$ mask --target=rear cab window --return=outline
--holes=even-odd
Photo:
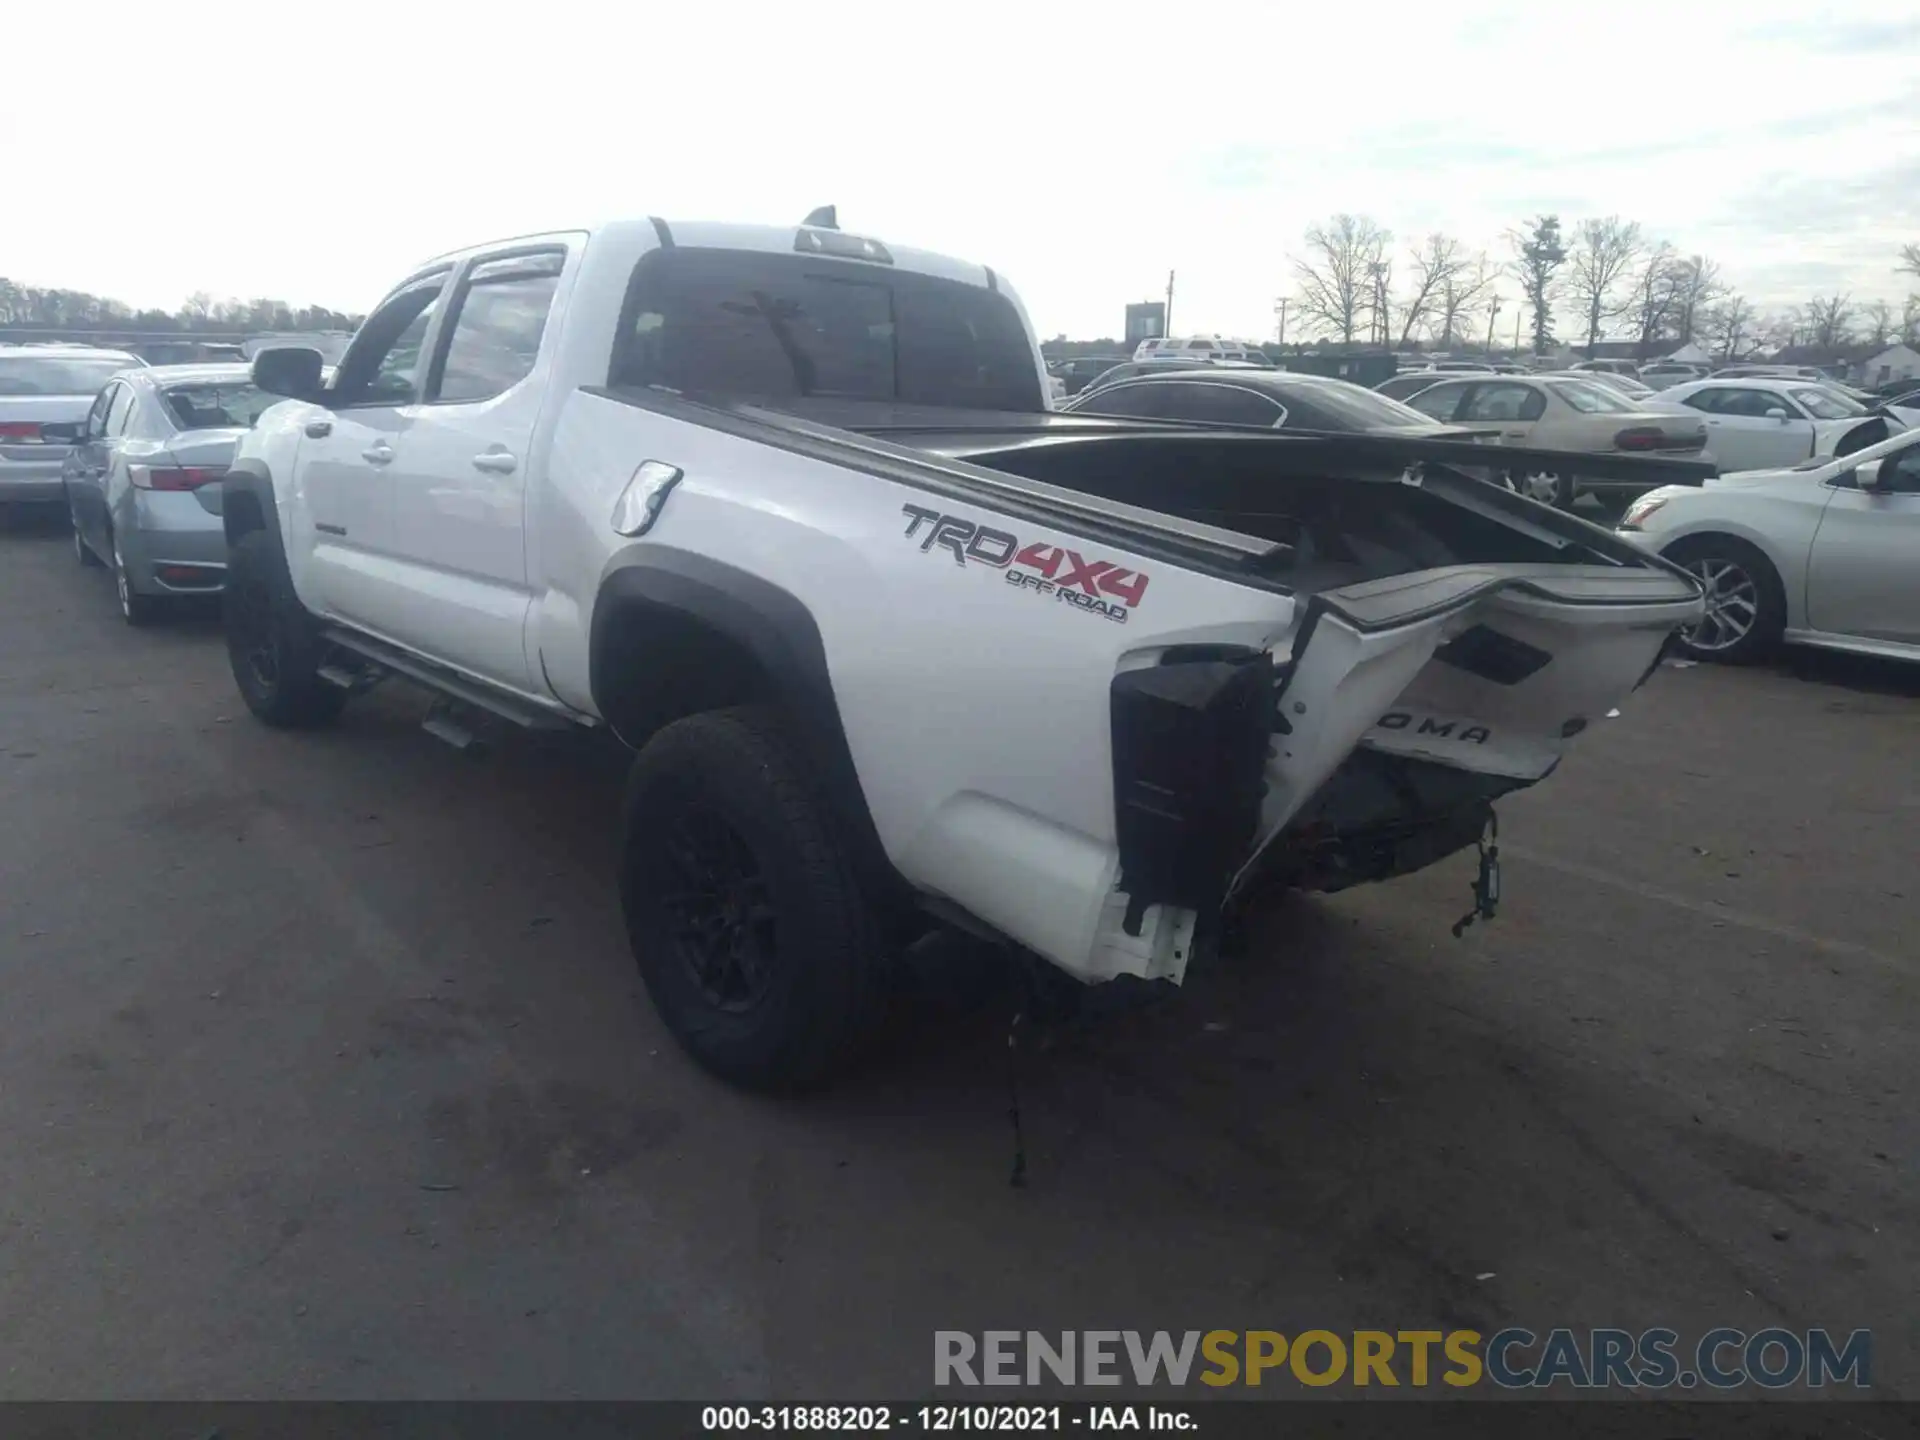
[[[1032,412],[1047,408],[1030,342],[1017,310],[1005,297],[987,288],[864,263],[801,255],[708,249],[653,250],[637,264],[611,359],[611,384],[780,399],[816,396],[956,408]]]

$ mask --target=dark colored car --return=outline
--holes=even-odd
[[[1104,373],[1118,366],[1130,363],[1129,357],[1122,355],[1072,357],[1049,365],[1050,372],[1062,381],[1068,396],[1078,395]]]
[[[1284,429],[1469,439],[1486,432],[1439,423],[1396,400],[1342,380],[1277,371],[1208,366],[1166,374],[1138,376],[1100,386],[1064,407],[1068,412],[1145,419],[1160,419]]]
[[[1085,394],[1112,384],[1144,376],[1166,375],[1173,372],[1210,371],[1256,371],[1262,368],[1243,362],[1220,362],[1181,356],[1169,356],[1114,365],[1091,379],[1079,393]]]

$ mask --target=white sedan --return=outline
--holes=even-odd
[[[1618,528],[1622,536],[1689,569],[1706,589],[1707,614],[1682,640],[1696,658],[1742,662],[1760,656],[1779,641],[1920,661],[1920,436],[1905,431],[1841,459],[1809,460],[1794,468],[1727,474],[1697,487],[1671,486],[1648,492],[1629,508]]]
[[[1822,383],[1787,377],[1752,376],[1729,379],[1697,381],[1677,385],[1643,401],[1645,408],[1702,416],[1708,429],[1708,448],[1724,472],[1791,466],[1816,457],[1836,455],[1836,446],[1857,427],[1876,418],[1866,405]],[[1905,421],[1897,415],[1884,420],[1890,430],[1903,428]]]

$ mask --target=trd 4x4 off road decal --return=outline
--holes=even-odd
[[[909,517],[906,538],[921,535],[920,548],[926,554],[937,546],[949,552],[960,567],[975,562],[1004,572],[1006,583],[1057,599],[1122,624],[1144,596],[1149,576],[1104,560],[1086,560],[1076,551],[1040,541],[1023,545],[1015,535],[925,507],[905,505],[902,512]]]

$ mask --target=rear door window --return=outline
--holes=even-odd
[[[1765,391],[1753,389],[1731,389],[1721,391],[1716,413],[1751,418],[1765,418],[1771,409],[1791,414],[1793,408],[1784,397]]]
[[[104,436],[108,410],[117,391],[121,388],[117,385],[109,385],[103,389],[95,399],[87,417],[85,434],[87,439],[96,440]]]
[[[133,389],[125,384],[117,385],[106,416],[104,434],[108,439],[121,435],[125,430],[133,399]]]
[[[1439,383],[1419,392],[1407,401],[1410,407],[1433,419],[1441,421],[1451,421],[1462,396],[1468,388],[1466,384],[1461,382]]]
[[[636,266],[610,369],[613,383],[778,399],[817,396],[965,408],[1036,411],[1046,408],[1030,341],[1014,305],[994,290],[870,264],[755,252],[689,249],[653,251]]]
[[[1485,382],[1472,386],[1472,394],[1458,414],[1462,422],[1518,423],[1539,419],[1545,410],[1545,399],[1530,386],[1512,383]]]
[[[533,370],[565,257],[562,251],[543,252],[481,260],[468,272],[454,311],[446,351],[428,398],[441,403],[473,403],[490,399],[510,389]]]
[[[1174,412],[1168,407],[1178,403],[1169,395],[1176,387],[1169,383],[1141,382],[1117,384],[1101,388],[1083,405],[1077,407],[1079,412],[1115,417],[1156,419],[1167,417]]]
[[[1286,411],[1272,399],[1249,389],[1229,385],[1198,382],[1172,382],[1153,387],[1165,391],[1162,414],[1175,418],[1205,422],[1270,428],[1285,418]]]

